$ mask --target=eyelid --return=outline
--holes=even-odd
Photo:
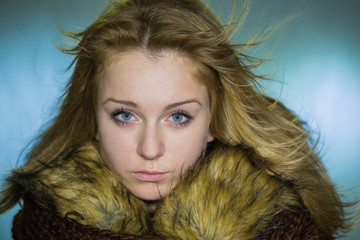
[[[179,127],[185,126],[189,124],[193,119],[193,117],[189,112],[182,109],[179,109],[174,111],[166,118],[167,122],[169,119],[175,115],[181,115],[186,118],[187,118],[187,120],[182,122],[168,121],[170,122],[176,126]]]
[[[110,113],[111,119],[117,124],[123,125],[128,124],[137,120],[138,120],[138,118],[131,110],[123,108],[118,108],[116,109]],[[118,118],[119,114],[120,115],[122,114],[129,114],[133,116],[136,120],[123,120]]]

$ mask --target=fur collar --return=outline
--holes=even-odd
[[[168,196],[164,198],[154,214],[149,214],[145,203],[131,194],[127,189],[122,186],[114,175],[104,164],[99,154],[97,142],[89,142],[72,150],[58,158],[55,162],[48,164],[43,164],[43,168],[33,173],[18,179],[18,183],[34,196],[37,203],[46,208],[56,212],[60,216],[70,216],[80,223],[127,234],[138,235],[152,231],[165,238],[178,239],[235,239],[252,239],[263,235],[269,230],[274,216],[284,210],[300,206],[300,200],[295,190],[289,183],[282,181],[263,170],[256,168],[249,159],[252,156],[245,156],[246,151],[236,147],[217,146],[202,163],[197,166]]]

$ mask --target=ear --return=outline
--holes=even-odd
[[[214,140],[214,136],[209,132],[207,140],[207,142],[210,142]]]

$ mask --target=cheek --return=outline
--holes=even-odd
[[[132,137],[126,134],[121,134],[117,131],[106,131],[105,129],[101,129],[98,134],[99,138],[98,138],[100,146],[101,153],[103,158],[107,165],[118,173],[131,161],[128,161],[129,157],[135,154],[135,144]]]
[[[177,164],[177,169],[186,169],[194,164],[204,152],[206,148],[208,140],[208,135],[206,130],[197,129],[193,130],[189,129],[189,133],[180,136],[178,135],[174,135],[171,141],[171,148],[169,145],[168,152],[173,158],[175,161],[176,166]]]

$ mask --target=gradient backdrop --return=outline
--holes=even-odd
[[[350,199],[360,195],[360,163],[358,159],[360,155],[360,24],[360,0],[258,0],[251,2],[252,7],[244,27],[235,37],[235,42],[244,42],[253,33],[260,32],[284,19],[294,17],[280,28],[268,41],[250,53],[259,56],[271,53],[271,62],[260,69],[259,72],[268,72],[277,67],[273,82],[263,84],[271,96],[279,97],[290,108],[296,112],[311,125],[315,132],[320,133],[320,142],[323,160],[333,180],[349,195]],[[0,0],[0,176],[4,176],[9,168],[21,165],[24,157],[19,155],[29,141],[40,131],[42,126],[56,114],[60,93],[71,72],[65,71],[72,58],[61,54],[54,46],[53,41],[65,40],[55,26],[60,25],[71,31],[81,30],[90,24],[107,4],[109,0]],[[209,5],[225,24],[229,18],[234,0],[210,0]],[[11,239],[10,228],[13,215],[18,211],[18,207],[0,216],[0,239]],[[360,224],[346,239],[360,239]]]

